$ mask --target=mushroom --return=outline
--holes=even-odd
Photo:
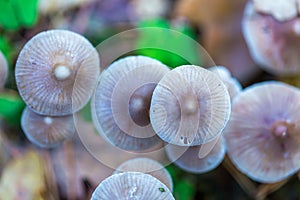
[[[297,16],[299,12],[297,5],[299,0],[253,0],[254,7],[257,12],[261,12],[263,13],[272,15],[276,20],[281,21],[287,21],[297,17]]]
[[[62,143],[65,140],[71,137],[75,133],[75,128],[72,115],[65,116],[59,117],[44,116],[37,114],[31,110],[27,106],[22,113],[21,121],[21,125],[24,133],[28,139],[30,141],[34,144],[40,147],[45,148],[50,148],[55,147]]]
[[[241,92],[242,88],[241,84],[240,83],[236,78],[232,77],[232,76],[230,72],[226,67],[222,66],[214,66],[216,67],[211,67],[207,69],[217,74],[221,80],[222,80],[226,87],[229,93],[230,99],[231,97],[231,103],[235,96]]]
[[[300,58],[298,55],[300,48],[300,18],[293,15],[284,21],[279,21],[271,15],[267,15],[259,12],[253,3],[249,2],[246,6],[242,22],[242,31],[252,57],[257,64],[270,73],[283,76],[292,75],[300,71]],[[279,6],[272,1],[268,1],[269,10],[274,8],[270,5]],[[285,8],[282,4],[282,7],[278,7],[284,12],[289,14],[292,13],[293,9],[286,12]],[[282,0],[283,4],[290,5],[289,1]],[[265,6],[264,1],[256,1],[261,3],[264,8]],[[274,12],[278,13],[279,9],[275,8]],[[296,10],[296,4],[292,7]]]
[[[251,178],[256,181],[267,183],[271,183],[283,180],[296,172],[300,169],[300,138],[299,134],[300,128],[299,124],[300,116],[300,90],[294,87],[281,82],[273,81],[258,83],[246,88],[234,99],[232,107],[232,114],[224,134],[226,140],[228,155],[237,168]]]
[[[7,79],[8,73],[8,65],[6,60],[4,56],[0,50],[0,89],[1,91],[4,87],[5,83]]]
[[[229,94],[223,82],[213,73],[201,67],[192,65],[185,65],[176,68],[165,75],[158,84],[153,93],[150,109],[150,117],[152,126],[156,133],[160,137],[166,142],[180,146],[196,146],[211,141],[221,133],[229,119],[231,107]]]
[[[92,114],[94,123],[99,133],[112,144],[122,149],[135,151],[148,149],[161,141],[156,135],[150,123],[149,114],[149,110],[152,93],[157,84],[160,80],[170,69],[157,60],[144,56],[129,56],[113,63],[102,73],[92,101]]]
[[[225,155],[226,151],[225,145],[223,139],[221,135],[210,142],[200,145],[196,146],[186,147],[174,145],[166,145],[166,152],[168,157],[175,165],[184,170],[191,173],[204,173],[212,170],[216,168],[222,161]],[[201,147],[202,149],[205,144],[207,149],[208,147],[207,153],[204,155],[201,154]]]
[[[163,165],[156,161],[148,158],[142,157],[138,158],[136,158],[128,160],[120,165],[115,171],[114,174],[131,171],[132,172],[140,172],[145,173],[151,175],[159,180],[163,183],[168,187],[170,191],[173,191],[173,185],[172,178],[169,173],[164,167]]]
[[[99,200],[126,199],[150,199],[169,200],[174,200],[174,198],[167,186],[162,183],[157,179],[150,175],[138,172],[123,172],[125,173],[116,174],[109,177],[102,181],[95,190],[92,195],[91,200]]]
[[[99,57],[95,48],[91,45],[89,41],[82,36],[73,32],[65,30],[50,30],[38,34],[31,39],[24,47],[20,53],[16,65],[15,72],[16,82],[21,96],[27,105],[38,114],[52,116],[59,116],[72,114],[82,108],[90,99],[100,71],[99,64]]]

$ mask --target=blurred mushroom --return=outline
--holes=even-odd
[[[17,85],[21,96],[29,107],[36,112],[43,115],[56,116],[69,115],[81,109],[88,101],[91,96],[100,71],[98,53],[88,40],[76,33],[64,30],[51,30],[40,33],[32,38],[24,47],[20,53],[16,64],[15,73]]]
[[[67,0],[63,1],[55,0],[39,0],[39,11],[44,14],[49,14],[54,13],[58,11],[64,11],[72,9],[72,8],[82,6],[88,3],[93,1],[91,0]]]
[[[134,12],[138,19],[150,19],[161,18],[165,16],[166,16],[168,9],[169,11],[170,5],[170,1],[168,0],[152,0],[150,4],[149,1],[145,0],[132,0],[131,2],[133,9]]]
[[[215,66],[207,69],[217,74],[221,80],[222,80],[226,87],[228,91],[232,102],[233,98],[242,91],[242,87],[238,80],[233,77],[232,76],[230,72],[226,67],[222,66]]]
[[[167,186],[166,186],[157,179],[150,175],[138,172],[123,172],[125,173],[116,174],[109,177],[100,183],[94,192],[92,196],[91,200],[98,200],[127,199],[154,199],[167,200],[171,199],[174,200],[174,198]]]
[[[75,132],[75,128],[72,115],[67,116],[57,117],[44,116],[37,114],[26,107],[23,112],[21,119],[21,125],[24,132],[29,141],[38,146],[44,148],[51,148],[56,146],[63,142],[66,139],[70,138]]]
[[[254,7],[257,12],[261,12],[263,13],[272,15],[276,20],[281,21],[285,21],[290,20],[296,17],[297,17],[299,11],[298,10],[298,4],[297,0],[253,0]]]
[[[297,53],[300,49],[300,17],[293,17],[291,20],[289,16],[285,21],[279,21],[274,18],[274,15],[267,15],[256,10],[255,11],[255,6],[251,1],[246,6],[242,22],[243,33],[252,57],[256,63],[269,72],[276,75],[292,75],[300,71],[300,58]],[[273,9],[272,5],[279,6],[271,0],[268,8]],[[284,7],[277,7],[288,13],[292,13],[292,10],[287,12]],[[275,8],[274,12],[279,13],[279,9]],[[262,2],[267,2],[263,0],[260,4],[264,5]],[[294,6],[296,10],[296,3]]]
[[[204,173],[212,170],[216,168],[222,161],[225,155],[226,151],[225,145],[222,136],[215,139],[208,144],[204,144],[196,146],[189,147],[185,147],[173,145],[166,145],[166,151],[168,156],[171,161],[180,168],[188,172],[193,173]],[[201,149],[203,145],[209,145],[212,149],[204,156],[200,157]]]
[[[0,89],[1,91],[4,87],[8,74],[8,65],[6,59],[0,50]]]
[[[156,178],[166,185],[169,189],[171,191],[173,191],[173,185],[172,178],[169,173],[164,167],[163,165],[154,160],[147,158],[139,157],[141,158],[136,158],[128,160],[120,165],[115,171],[114,174],[116,174],[124,172],[140,172],[148,174]]]
[[[174,10],[175,16],[182,16],[187,18],[190,22],[198,27],[201,33],[200,38],[201,43],[217,64],[228,66],[233,75],[240,81],[244,83],[248,82],[258,74],[259,70],[252,60],[243,37],[241,26],[241,20],[245,4],[246,4],[247,0],[233,0],[229,1],[219,0],[180,0],[176,2]]]
[[[251,178],[259,182],[270,183],[280,181],[297,172],[300,168],[300,139],[299,134],[300,128],[299,124],[300,116],[300,90],[292,86],[279,82],[272,81],[268,82],[258,83],[247,88],[234,99],[232,107],[232,113],[224,134],[226,139],[228,155],[237,168]]]
[[[157,84],[160,80],[170,69],[157,60],[143,56],[131,56],[119,60],[111,64],[102,74],[93,99],[92,104],[93,121],[99,133],[112,144],[122,149],[135,151],[148,149],[161,141],[156,135],[150,123],[149,114],[149,110],[152,93]]]
[[[160,137],[166,142],[181,146],[193,146],[202,144],[213,140],[224,128],[230,116],[230,98],[225,85],[223,83],[215,74],[201,67],[192,65],[183,65],[172,70],[166,74],[158,84],[153,93],[150,110],[150,117],[152,126],[156,133]]]

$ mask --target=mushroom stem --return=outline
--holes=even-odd
[[[290,130],[293,126],[293,124],[291,124],[285,121],[278,121],[274,123],[273,124],[271,128],[272,133],[275,137],[280,138],[285,138],[287,137]]]
[[[66,66],[62,65],[59,65],[55,67],[54,72],[55,77],[59,80],[64,80],[68,78],[71,74],[71,70]]]

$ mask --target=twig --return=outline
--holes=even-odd
[[[288,178],[284,180],[276,183],[270,184],[263,184],[258,187],[255,195],[255,199],[260,200],[262,200],[266,198],[267,196],[268,195],[273,192],[277,190],[287,183],[289,179],[290,178]]]
[[[68,200],[75,200],[77,197],[77,183],[76,176],[77,178],[76,168],[75,155],[73,145],[73,141],[71,140],[69,140],[64,142],[64,146],[63,147],[64,151],[64,155],[65,159],[64,158],[66,168],[64,168],[68,170],[64,171],[69,174],[71,174],[66,176],[67,178],[67,196]]]

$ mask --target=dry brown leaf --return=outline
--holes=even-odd
[[[9,161],[3,171],[2,176],[0,182],[0,199],[28,200],[39,200],[44,199],[43,196],[45,189],[44,170],[43,161],[39,154],[33,150],[28,150],[24,155],[20,155]]]

